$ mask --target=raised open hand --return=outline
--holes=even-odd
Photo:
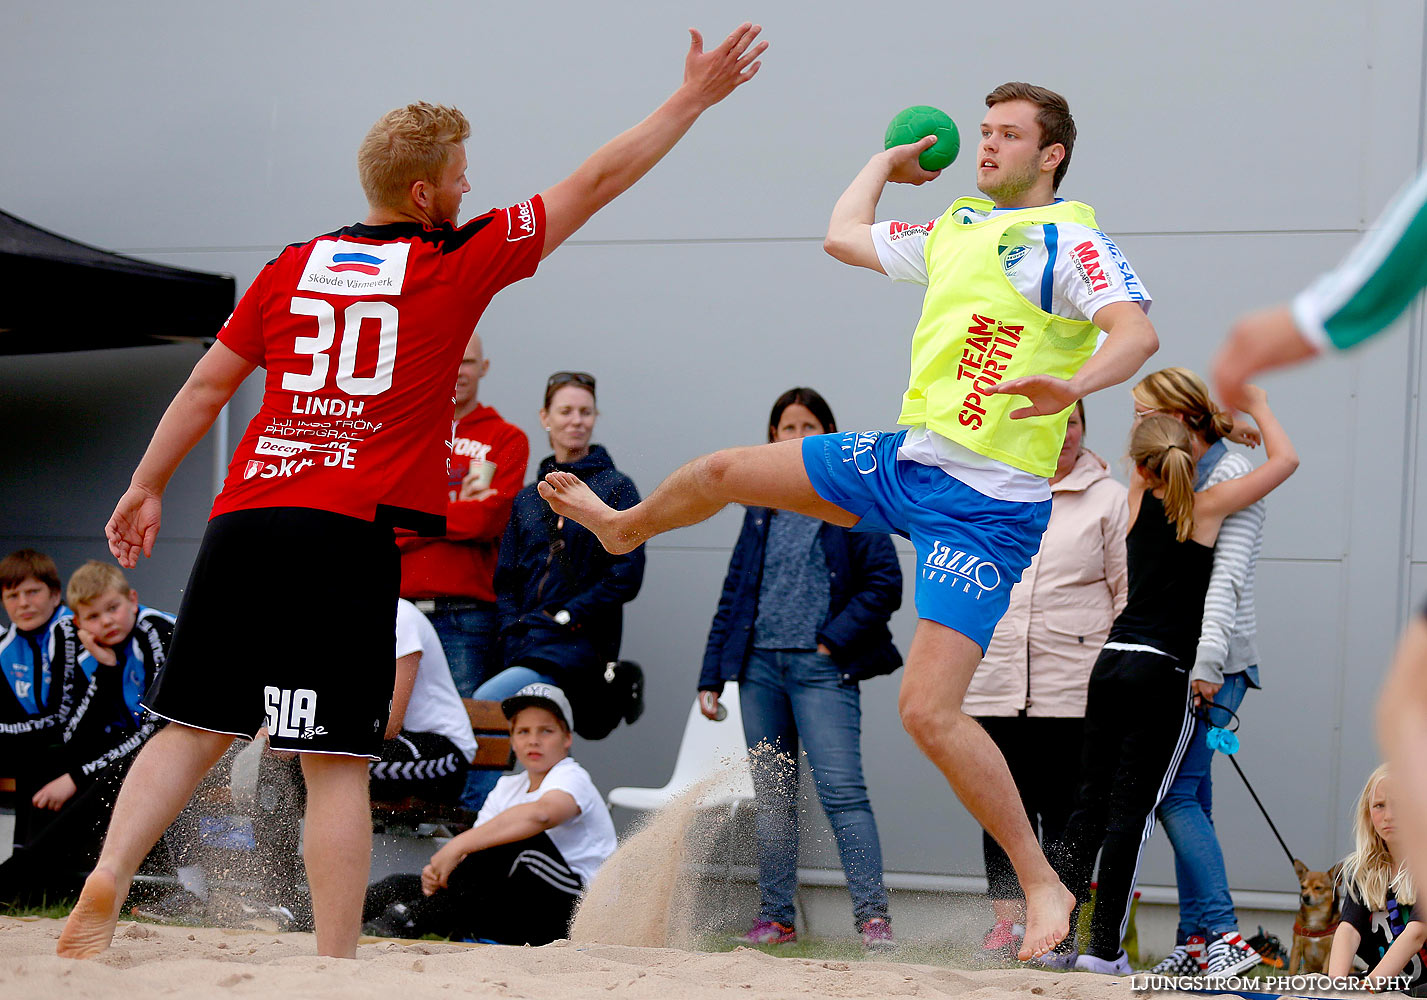
[[[762,64],[756,60],[769,47],[767,42],[754,43],[761,30],[761,26],[746,22],[737,28],[715,48],[705,51],[702,34],[696,29],[690,28],[691,43],[685,62],[684,87],[697,97],[702,107],[710,107],[728,96],[733,90],[754,77]]]

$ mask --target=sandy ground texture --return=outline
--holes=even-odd
[[[787,997],[974,997],[979,1000],[1034,996],[1080,1000],[1133,996],[1127,981],[1086,974],[1059,974],[1029,970],[965,971],[884,961],[844,961],[780,958],[749,949],[710,954],[659,948],[558,943],[538,948],[451,945],[443,943],[378,941],[361,945],[355,962],[317,958],[311,935],[162,926],[121,922],[112,949],[93,961],[57,959],[53,951],[62,923],[52,919],[0,917],[0,996],[108,998],[274,996],[389,999],[421,996],[462,995],[560,1000],[605,996],[667,1000],[700,997],[780,998]]]

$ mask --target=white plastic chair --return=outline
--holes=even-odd
[[[705,718],[700,711],[696,697],[689,714],[671,777],[663,787],[653,788],[624,786],[611,790],[607,798],[608,805],[647,811],[663,808],[680,794],[701,781],[717,774],[720,779],[702,794],[698,803],[701,808],[728,808],[731,819],[741,803],[753,801],[755,796],[742,725],[738,686],[732,683],[726,685],[719,702],[729,712],[725,720],[718,722]]]

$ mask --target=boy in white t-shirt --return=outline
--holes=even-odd
[[[469,717],[453,680],[438,634],[429,620],[410,602],[398,599],[396,619],[396,679],[380,760],[369,763],[370,793],[373,800],[394,800],[414,796],[436,803],[457,803],[464,788],[467,770],[477,748]]]
[[[438,849],[420,875],[394,875],[369,887],[363,916],[368,932],[382,936],[419,937],[428,934],[512,944],[544,944],[565,936],[581,893],[617,844],[607,807],[585,769],[568,756],[572,740],[572,713],[566,695],[552,684],[530,684],[501,703],[510,725],[513,749],[524,771],[501,778],[486,800],[475,826]]]

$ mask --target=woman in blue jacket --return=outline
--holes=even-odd
[[[597,697],[598,681],[607,663],[619,659],[624,605],[636,598],[641,587],[646,560],[642,547],[617,557],[606,552],[592,533],[575,522],[556,515],[538,493],[535,486],[549,471],[572,471],[609,505],[622,510],[640,501],[634,481],[617,470],[605,447],[591,442],[598,414],[593,374],[561,370],[548,378],[539,417],[554,452],[541,461],[536,479],[517,494],[500,546],[494,581],[499,610],[502,671],[482,683],[472,694],[475,700],[502,701],[533,682],[559,685],[571,699],[576,719],[595,717],[589,698]],[[500,775],[495,771],[469,771],[461,805],[477,811]]]
[[[833,829],[852,899],[856,926],[868,948],[892,947],[879,839],[861,768],[859,680],[893,671],[902,663],[886,623],[901,603],[902,577],[892,542],[887,534],[855,532],[794,513],[754,507],[748,508],[710,631],[699,686],[701,712],[715,719],[724,682],[738,682],[745,737],[751,750],[758,813],[756,825],[761,906],[759,918],[744,939],[754,944],[794,942],[794,899],[798,848],[797,765],[801,737],[820,800]],[[772,407],[768,433],[770,442],[836,431],[835,420],[826,402],[815,390],[799,387],[785,392]]]

